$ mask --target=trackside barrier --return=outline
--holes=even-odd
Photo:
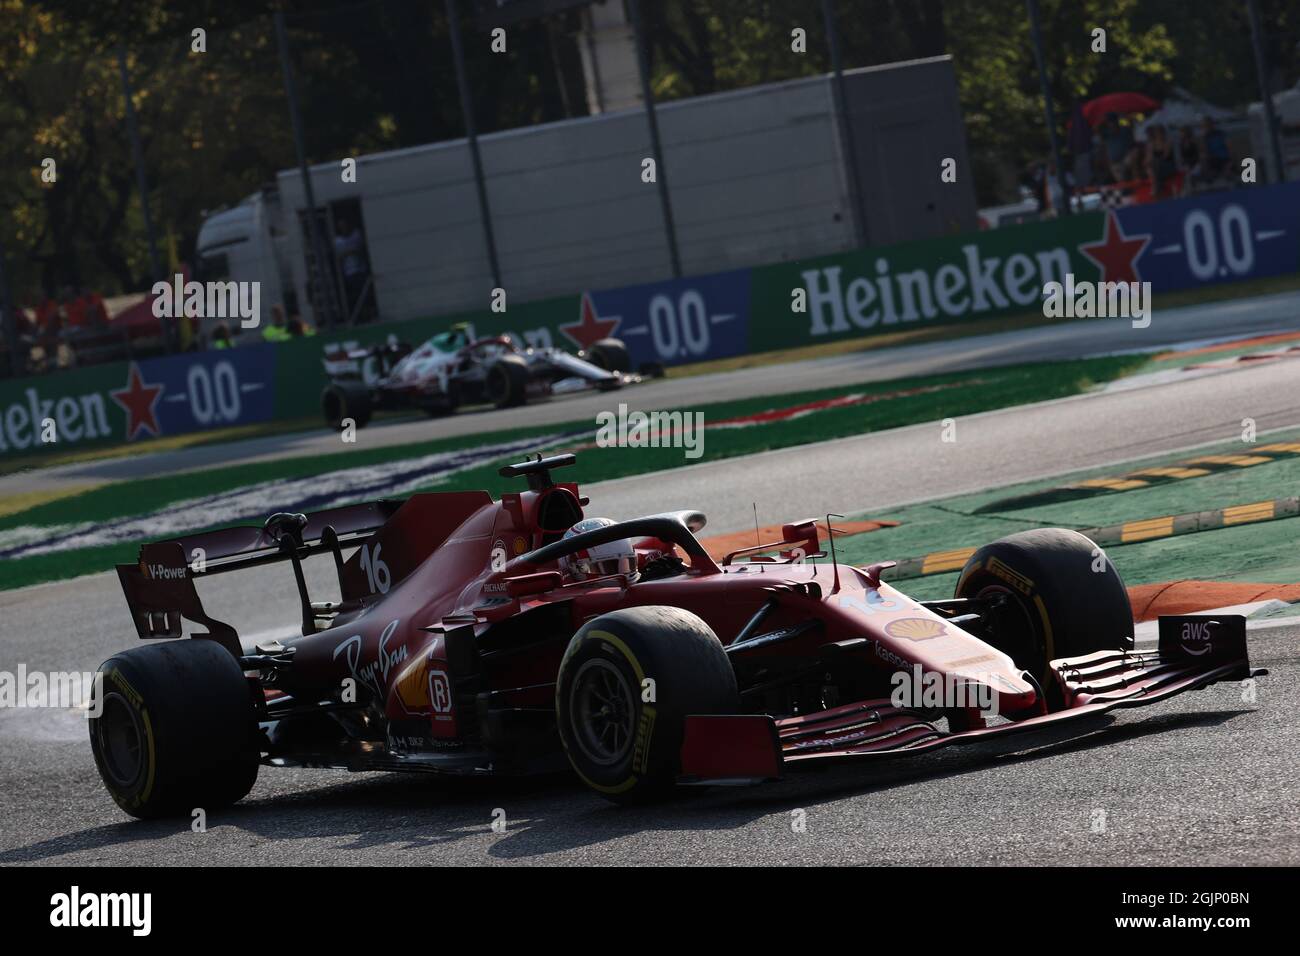
[[[578,349],[610,335],[626,341],[633,363],[676,365],[893,332],[922,325],[955,323],[1022,313],[1040,302],[1043,284],[1072,272],[1078,281],[1150,281],[1156,294],[1300,271],[1300,183],[1283,183],[1072,216],[1065,219],[853,251],[823,257],[583,293],[528,303],[510,303],[503,314],[491,310],[368,326],[286,342],[101,365],[38,377],[0,381],[0,456],[24,456],[84,446],[145,440],[201,430],[316,417],[324,375],[319,361],[324,343],[336,341],[377,342],[391,335],[417,342],[457,321],[471,322],[479,334],[513,333],[529,344]],[[793,311],[798,296],[805,298],[805,311]],[[52,421],[57,441],[44,442]]]

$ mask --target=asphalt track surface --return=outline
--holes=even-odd
[[[147,477],[202,468],[419,442],[501,429],[593,420],[596,414],[625,402],[633,409],[691,408],[721,401],[1028,362],[1076,358],[1121,351],[1154,349],[1183,342],[1300,329],[1300,291],[1154,312],[1149,328],[1135,329],[1127,319],[1062,322],[1029,329],[846,354],[838,356],[652,382],[613,393],[583,393],[503,411],[483,408],[440,419],[417,417],[377,421],[359,432],[356,444],[344,445],[337,434],[324,429],[289,435],[277,435],[145,455],[72,464],[0,477],[0,496],[43,490],[91,481]]]
[[[302,865],[674,864],[1243,865],[1296,864],[1300,859],[1300,822],[1295,815],[1295,740],[1300,733],[1298,627],[1251,631],[1251,662],[1272,672],[1257,681],[1254,703],[1232,682],[1111,717],[1079,737],[1001,757],[951,750],[871,768],[839,766],[793,774],[759,788],[706,790],[662,806],[616,809],[563,776],[511,781],[441,779],[423,776],[264,769],[251,795],[233,808],[208,816],[206,833],[192,833],[188,820],[136,822],[122,815],[97,782],[80,716],[45,712],[9,713],[0,747],[7,806],[0,829],[0,864],[267,865],[280,868]],[[505,832],[491,828],[496,810],[504,811]]]
[[[713,863],[1168,864],[1267,864],[1300,862],[1300,821],[1294,816],[1300,627],[1251,630],[1252,663],[1271,669],[1251,704],[1236,684],[1226,684],[1120,714],[1081,738],[1010,756],[951,751],[871,769],[844,766],[792,775],[780,783],[747,790],[711,790],[662,807],[614,809],[565,776],[512,782],[265,768],[251,796],[233,809],[210,815],[206,834],[193,834],[187,821],[141,823],[125,817],[103,791],[91,759],[83,720],[75,711],[0,710],[0,776],[6,796],[0,819],[0,863],[267,864]],[[1250,416],[1261,431],[1300,424],[1299,366],[1287,360],[1177,382],[959,418],[956,443],[942,443],[935,423],[664,472],[653,478],[589,486],[594,511],[619,516],[688,504],[713,513],[710,531],[747,526],[753,499],[764,522],[832,509],[853,513],[1231,439]],[[0,594],[0,670],[87,670],[136,641],[113,575],[104,574]],[[279,567],[261,574],[205,582],[204,601],[246,635],[273,633],[293,619],[292,576]],[[1276,316],[1251,332],[1295,327]],[[503,834],[490,827],[497,807],[509,823]],[[790,824],[801,809],[807,826],[797,833]],[[1222,322],[1198,334],[1225,335]]]

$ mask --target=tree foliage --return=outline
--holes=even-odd
[[[116,292],[142,288],[150,272],[117,56],[125,50],[143,144],[151,213],[166,251],[168,236],[185,258],[205,211],[241,200],[296,162],[272,20],[264,0],[207,0],[182,5],[166,0],[0,0],[0,152],[7,175],[0,181],[0,242],[20,302],[70,283]],[[285,0],[310,161],[318,162],[464,135],[444,3],[433,0]],[[952,55],[981,201],[994,202],[1023,166],[1047,155],[1042,101],[1023,0],[835,0],[844,66],[852,68],[944,54]],[[1161,98],[1176,84],[1221,105],[1239,107],[1259,98],[1244,0],[1041,0],[1049,85],[1062,127],[1075,101],[1130,89]],[[641,0],[657,98],[686,97],[821,73],[831,65],[820,0]],[[526,125],[586,112],[574,13],[510,26],[507,54],[492,54],[466,0],[459,0],[475,117],[481,132]],[[1300,79],[1300,6],[1292,0],[1260,0],[1272,89],[1278,90]],[[1107,53],[1091,52],[1092,29],[1106,29]],[[206,29],[206,53],[191,52],[191,30]],[[791,30],[806,30],[807,53],[791,51]],[[55,159],[58,181],[42,182],[41,161]]]

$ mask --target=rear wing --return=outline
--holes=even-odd
[[[360,590],[342,555],[342,548],[366,543],[409,499],[384,499],[371,503],[333,508],[305,515],[276,514],[261,526],[238,526],[142,545],[137,563],[115,566],[138,636],[142,639],[182,637],[182,618],[207,627],[209,633],[197,636],[215,639],[238,657],[243,653],[235,628],[206,614],[194,584],[196,578],[286,561],[293,562],[302,608],[304,633],[313,633],[316,610],[308,599],[301,561],[313,555],[332,553],[340,581],[340,593],[346,598]]]

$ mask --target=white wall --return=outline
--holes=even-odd
[[[663,104],[657,111],[683,271],[696,274],[832,253],[854,245],[845,168],[834,120],[830,78],[823,76]],[[641,182],[642,160],[652,155],[646,117],[639,108],[482,136],[480,144],[504,285],[511,303],[667,278],[671,273],[657,186]],[[359,159],[357,184],[342,184],[337,163],[313,168],[317,204],[360,196],[382,317],[411,318],[487,307],[493,284],[485,248],[467,143],[459,140]],[[285,210],[304,207],[297,170],[279,174]],[[307,303],[300,248],[293,254],[300,301]],[[291,241],[303,242],[294,213]]]

